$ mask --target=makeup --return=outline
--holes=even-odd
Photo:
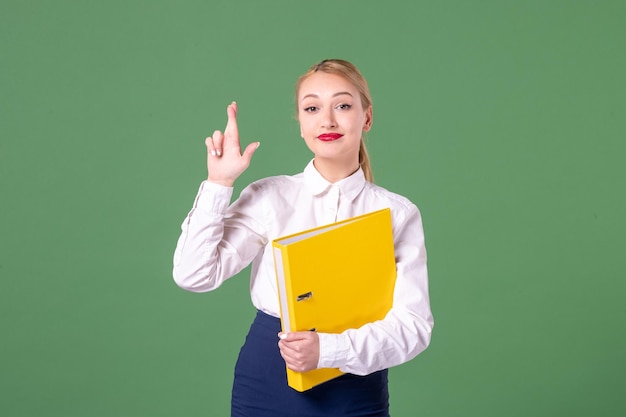
[[[333,141],[343,137],[343,135],[338,133],[326,133],[318,136],[317,139],[328,142],[329,141]]]

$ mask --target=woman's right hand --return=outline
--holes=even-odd
[[[232,186],[237,178],[248,168],[253,154],[260,144],[259,142],[254,142],[248,145],[242,154],[241,151],[238,128],[236,119],[237,113],[237,105],[234,101],[227,108],[228,121],[224,133],[218,130],[215,131],[211,137],[207,137],[205,141],[207,152],[208,181],[227,186]]]

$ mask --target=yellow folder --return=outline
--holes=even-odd
[[[308,230],[274,240],[273,245],[281,314],[281,325],[284,332],[312,330],[327,333],[339,333],[383,318],[392,306],[396,272],[390,209],[387,208],[328,225]],[[288,385],[298,391],[304,391],[343,374],[338,368],[323,368],[301,373],[287,369]]]

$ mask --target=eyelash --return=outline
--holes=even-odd
[[[349,104],[341,104],[335,107],[341,110],[348,110],[353,106]],[[304,107],[304,111],[307,112],[311,113],[317,110],[319,110],[319,108],[315,106]]]

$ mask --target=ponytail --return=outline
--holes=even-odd
[[[369,183],[374,183],[374,179],[370,160],[368,152],[365,143],[364,139],[362,138],[360,143],[359,154],[359,164],[364,172],[365,178]]]

